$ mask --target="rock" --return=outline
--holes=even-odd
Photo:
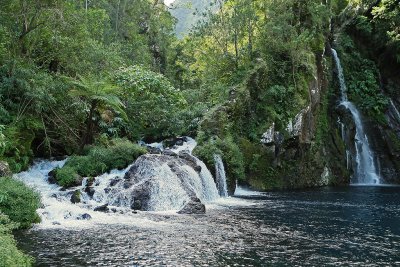
[[[80,190],[75,190],[77,191],[74,191],[70,199],[71,203],[75,204],[81,202],[81,194]]]
[[[56,184],[57,183],[56,176],[56,169],[54,169],[48,173],[48,183],[52,184]]]
[[[330,176],[330,172],[328,167],[326,166],[325,165],[323,173],[321,175],[320,186],[325,186],[329,185]]]
[[[274,122],[262,136],[261,140],[260,140],[262,144],[269,146],[270,146],[274,144],[275,126],[275,125]]]
[[[174,138],[165,139],[163,142],[163,143],[165,146],[165,147],[182,146],[185,141],[187,141],[186,138],[187,137],[176,137]]]
[[[0,177],[11,176],[12,174],[11,170],[8,163],[4,161],[0,161]]]
[[[121,180],[122,179],[118,177],[113,179],[110,181],[110,187],[112,187],[119,183]]]
[[[211,174],[205,165],[201,161],[190,155],[179,154],[185,158],[163,155],[159,155],[147,154],[139,157],[135,163],[127,173],[124,178],[124,183],[120,185],[121,189],[116,195],[116,198],[123,200],[114,205],[120,205],[136,210],[157,211],[179,209],[193,197],[206,201],[218,198],[218,192]],[[131,204],[128,206],[129,200]]]
[[[199,173],[201,172],[202,168],[198,163],[197,159],[192,155],[186,151],[180,151],[178,155],[181,158],[187,161],[194,170]]]
[[[77,220],[88,220],[92,219],[92,216],[90,214],[86,213],[83,214],[77,217]]]
[[[104,192],[108,194],[111,190],[111,188],[104,188]]]
[[[309,113],[310,109],[310,106],[308,106],[308,107],[302,110],[296,115],[294,119],[289,122],[286,128],[286,130],[291,138],[294,137],[300,137],[302,133],[304,122],[304,116]]]
[[[197,198],[191,198],[191,200],[185,204],[183,208],[179,211],[178,210],[178,214],[204,214],[206,211],[205,205],[201,203],[201,201]]]
[[[162,153],[164,155],[176,157],[178,156],[176,153],[169,149],[165,149]]]
[[[95,192],[95,189],[92,187],[87,186],[86,188],[85,186],[85,190],[84,190],[87,195],[91,198],[92,198]]]
[[[161,154],[162,152],[163,151],[159,148],[158,147],[146,146],[148,153],[153,154]]]
[[[131,206],[131,209],[136,210],[141,210],[142,206],[141,201],[139,200],[134,200]]]
[[[105,212],[107,212],[109,210],[108,205],[109,204],[105,204],[94,208],[94,211]]]

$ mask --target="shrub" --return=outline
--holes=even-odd
[[[85,149],[87,155],[79,156],[72,156],[62,168],[56,170],[56,180],[61,186],[68,187],[76,185],[82,177],[93,177],[115,169],[122,169],[126,167],[130,164],[137,158],[148,151],[144,148],[125,139],[114,139],[108,145],[94,146],[90,146]]]
[[[0,211],[6,215],[14,222],[18,223],[19,228],[26,228],[30,227],[32,223],[36,223],[40,222],[40,218],[35,211],[39,208],[40,200],[39,194],[33,191],[21,182],[12,178],[0,178]]]
[[[198,145],[194,150],[194,154],[204,161],[209,168],[213,170],[215,168],[214,155],[217,154],[221,155],[224,163],[228,180],[233,183],[237,180],[242,180],[245,178],[244,165],[244,159],[240,149],[230,136],[223,139],[216,137],[212,138]]]
[[[120,86],[121,90],[119,97],[125,101],[126,107],[126,112],[129,118],[128,132],[132,133],[138,137],[150,137],[156,139],[182,134],[183,122],[179,116],[181,111],[187,104],[180,90],[174,88],[167,78],[160,74],[151,71],[139,66],[132,66],[127,68],[122,68],[116,73],[115,78],[116,83]]]
[[[18,228],[18,224],[12,222],[7,215],[0,213],[0,267],[18,267],[31,266],[33,259],[19,251],[16,245],[16,241],[14,239],[12,235],[12,230]]]
[[[76,185],[79,181],[79,176],[74,168],[66,166],[66,167],[61,168],[56,170],[56,179],[58,184],[64,187],[70,187]]]

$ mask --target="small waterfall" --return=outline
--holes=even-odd
[[[173,151],[180,152],[178,156],[173,157],[164,155],[147,154],[138,159],[135,163],[122,170],[114,170],[94,178],[94,180],[84,179],[81,186],[65,189],[57,185],[48,183],[49,173],[56,168],[62,168],[67,160],[57,161],[37,160],[28,171],[13,175],[16,179],[20,180],[40,193],[43,206],[37,211],[42,219],[42,226],[46,227],[69,226],[80,226],[83,219],[95,223],[130,222],[133,218],[132,210],[137,196],[144,192],[148,201],[145,206],[146,210],[155,211],[178,210],[195,196],[204,203],[216,200],[219,196],[217,188],[211,173],[203,162],[190,154],[196,145],[194,140],[187,137],[185,142],[180,147],[175,147]],[[76,203],[72,203],[73,195],[78,195],[81,200]],[[93,211],[103,206],[106,213]],[[134,172],[131,176],[127,177],[130,172]]]
[[[390,99],[390,104],[393,111],[398,122],[400,123],[400,113],[396,107],[392,99]]]
[[[336,64],[340,86],[341,92],[341,101],[340,105],[344,106],[351,112],[352,116],[354,122],[356,127],[355,144],[354,143],[356,152],[355,159],[356,166],[355,171],[355,175],[353,183],[358,184],[368,184],[366,185],[380,184],[380,177],[377,171],[374,155],[368,141],[368,138],[365,132],[360,112],[352,102],[348,101],[346,85],[342,67],[338,56],[336,51],[332,48],[332,53]],[[346,154],[347,159],[350,157]]]
[[[215,156],[214,154],[215,167],[216,177],[216,181],[220,197],[228,197],[227,186],[225,169],[223,163],[222,157],[221,156],[216,154]]]

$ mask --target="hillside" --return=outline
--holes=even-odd
[[[212,0],[177,0],[172,4],[171,14],[178,20],[176,26],[176,34],[178,38],[182,38],[185,34],[189,32],[192,26],[193,26],[200,20],[205,17],[204,14],[210,8],[212,8]]]

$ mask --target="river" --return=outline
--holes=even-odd
[[[400,187],[360,187],[352,186],[348,187],[286,192],[253,193],[239,189],[238,196],[220,200],[208,205],[206,215],[180,215],[170,212],[141,212],[130,215],[128,221],[91,224],[82,220],[82,225],[45,227],[39,225],[30,230],[17,233],[19,247],[36,258],[36,266],[281,266],[378,266],[400,265]]]

